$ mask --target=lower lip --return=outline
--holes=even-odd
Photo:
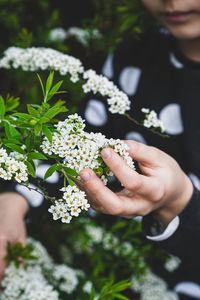
[[[192,14],[192,12],[187,12],[189,13],[174,14],[169,15],[171,14],[164,14],[165,18],[170,21],[177,22],[179,22],[187,20]]]

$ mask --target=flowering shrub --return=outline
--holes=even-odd
[[[33,235],[40,235],[40,239],[45,240],[45,246],[35,239],[28,237],[28,244],[25,249],[16,244],[12,249],[9,249],[7,257],[9,264],[6,270],[6,274],[2,284],[4,289],[0,294],[0,299],[13,300],[33,299],[41,300],[45,299],[76,300],[80,299],[89,300],[94,299],[98,300],[127,299],[153,300],[157,299],[178,300],[177,295],[168,289],[166,282],[152,271],[144,261],[156,253],[155,250],[140,242],[138,234],[140,224],[135,221],[119,221],[109,228],[109,225],[100,226],[93,219],[80,217],[73,222],[70,227],[59,223],[52,225],[45,223],[34,225]],[[178,267],[179,263],[176,258],[172,257],[167,259],[167,264],[159,259],[157,262],[169,270],[170,274]],[[21,260],[20,255],[25,261],[25,269],[21,264]],[[51,250],[51,256],[47,251],[46,247]],[[60,243],[56,243],[59,234]],[[52,255],[54,249],[56,260]],[[129,279],[125,281],[124,278]]]
[[[28,174],[36,178],[34,160],[37,159],[53,159],[55,163],[48,169],[44,177],[44,181],[56,171],[59,171],[64,178],[64,186],[61,190],[63,194],[62,198],[57,200],[47,196],[53,203],[49,210],[53,215],[54,220],[61,219],[62,222],[69,223],[74,215],[76,218],[82,210],[88,210],[89,206],[84,192],[80,191],[75,183],[79,180],[79,172],[85,168],[92,168],[106,186],[109,175],[113,175],[103,161],[100,154],[102,149],[108,147],[112,147],[126,162],[131,168],[134,168],[134,164],[127,151],[129,147],[120,140],[108,139],[100,133],[88,133],[84,131],[84,120],[76,114],[70,115],[63,121],[59,122],[53,118],[59,114],[67,111],[63,101],[59,101],[52,106],[48,103],[55,94],[62,93],[59,89],[63,81],[60,81],[53,86],[54,72],[51,72],[44,87],[43,82],[38,74],[43,93],[43,100],[41,105],[28,104],[27,108],[28,113],[15,112],[19,103],[19,99],[7,98],[5,101],[1,96],[0,101],[0,113],[2,133],[1,134],[1,162],[0,177],[5,180],[14,180],[20,183],[25,184],[28,188]],[[109,110],[113,113],[125,114],[130,108],[130,101],[127,96],[121,91],[110,81],[102,75],[98,75],[92,70],[85,71],[80,61],[71,56],[64,54],[52,49],[40,48],[33,48],[23,49],[15,47],[11,47],[6,50],[4,56],[0,61],[0,68],[21,68],[25,71],[51,70],[56,70],[62,75],[68,75],[73,83],[82,80],[82,86],[84,93],[99,93],[104,97],[108,97]],[[146,119],[144,122],[144,126],[163,129],[161,122],[157,120],[157,116],[151,112],[149,115],[149,121],[151,118],[151,124],[146,125]]]

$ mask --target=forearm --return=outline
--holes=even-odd
[[[23,217],[27,214],[29,207],[29,205],[25,198],[21,195],[15,192],[5,192],[0,194],[0,209],[3,214],[3,211],[6,215],[8,209],[10,214],[18,216]]]

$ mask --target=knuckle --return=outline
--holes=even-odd
[[[110,208],[109,214],[114,215],[112,216],[117,216],[122,215],[122,210],[123,212],[122,205],[120,203],[116,203],[114,207]]]

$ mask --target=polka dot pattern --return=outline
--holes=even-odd
[[[159,115],[159,117],[163,123],[165,128],[165,132],[171,135],[178,135],[182,133],[183,133],[184,130],[183,125],[180,105],[175,103],[170,103],[172,104],[169,104],[162,109]]]
[[[24,196],[30,205],[30,206],[34,207],[38,207],[39,206],[43,203],[44,197],[39,193],[33,190],[30,190],[26,187],[19,184],[18,183],[15,187],[15,189],[16,191]],[[38,187],[37,186],[31,183],[29,183],[29,187],[34,189]],[[41,192],[43,192],[40,189],[38,190]]]
[[[88,101],[85,111],[85,118],[88,123],[94,126],[102,126],[106,124],[108,118],[106,108],[104,104],[98,100],[92,99]]]
[[[129,67],[125,67],[121,72],[119,78],[119,83],[122,89],[126,94],[130,96],[135,95],[139,82],[141,74],[141,69],[131,66],[127,66]]]
[[[43,164],[39,165],[36,169],[36,176],[42,179],[43,179],[45,174],[49,167],[51,167],[51,165],[49,164]],[[57,171],[55,171],[51,176],[46,179],[46,182],[49,183],[54,184],[58,182],[59,180],[59,175]]]

